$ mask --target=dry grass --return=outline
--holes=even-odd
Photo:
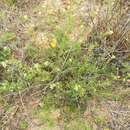
[[[66,33],[72,41],[77,41],[84,44],[94,43],[96,42],[105,50],[106,54],[105,56],[110,58],[114,55],[123,63],[125,59],[129,61],[130,53],[130,28],[129,5],[129,1],[118,0],[112,5],[112,1],[104,0],[104,2],[93,0],[90,3],[90,0],[71,0],[73,1],[65,0],[57,0],[53,3],[49,0],[44,1],[36,0],[30,0],[27,2],[18,0],[16,4],[18,7],[10,7],[0,2],[0,34],[1,34],[7,31],[9,32],[13,32],[17,35],[15,40],[16,46],[13,50],[13,55],[16,59],[20,60],[24,60],[24,55],[26,47],[30,44],[34,45],[38,48],[42,50],[50,47],[50,43],[54,36],[54,32],[57,30],[60,30]],[[112,101],[115,99],[111,99],[99,101],[95,99],[87,103],[87,108],[83,115],[81,115],[81,121],[89,122],[93,130],[99,129],[102,130],[129,130],[130,114],[129,93],[129,89],[121,90],[124,88],[121,88],[112,95],[118,95],[118,97],[125,97],[126,102],[121,103],[121,101]],[[30,128],[30,130],[37,129],[47,129],[51,129],[44,126],[44,123],[38,126],[37,125],[40,119],[32,119],[31,110],[37,108],[41,108],[41,95],[44,94],[40,90],[35,88],[34,90],[31,89],[28,94],[23,93],[22,97],[18,93],[16,96],[12,95],[7,95],[5,102],[0,103],[0,127],[2,130],[6,129],[10,129],[12,130],[16,129],[20,130],[19,125],[22,120],[25,120]],[[85,126],[82,126],[78,128],[77,124],[77,120],[68,122],[68,129],[73,130],[76,126],[78,130]],[[7,108],[6,103],[10,103],[11,110],[5,111],[4,104]],[[63,130],[64,124],[61,120],[62,124],[60,124]],[[57,126],[51,130],[54,130],[60,128]],[[53,113],[58,115],[60,113]],[[79,120],[79,126],[81,122]]]

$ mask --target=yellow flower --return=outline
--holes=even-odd
[[[116,58],[115,55],[112,55],[111,59],[115,59]]]
[[[57,46],[57,40],[56,39],[52,39],[51,44],[50,42],[50,46],[53,48],[56,48]]]
[[[105,31],[104,36],[109,36],[113,34],[114,32],[111,30],[106,32]]]
[[[25,15],[23,16],[26,21],[28,18],[28,17],[29,16]]]
[[[79,91],[79,90],[81,87],[81,85],[77,84],[75,84],[74,89],[75,91]]]

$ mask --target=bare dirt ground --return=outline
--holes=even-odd
[[[125,92],[126,96],[125,100],[120,101],[116,101],[111,99],[104,99],[96,98],[87,102],[86,105],[86,110],[81,116],[82,121],[87,123],[91,126],[92,130],[99,130],[97,129],[104,130],[129,130],[130,128],[130,98],[128,94],[128,91],[130,91],[130,90],[126,90],[127,92]],[[20,95],[16,97],[9,100],[9,103],[12,102],[12,106],[10,111],[6,112],[1,107],[1,111],[0,115],[2,124],[4,129],[7,130],[20,130],[19,124],[21,121],[25,121],[29,124],[27,130],[64,130],[64,123],[58,118],[63,115],[61,114],[59,110],[55,110],[50,112],[50,116],[55,120],[56,125],[53,127],[49,127],[43,122],[38,118],[33,116],[32,114],[33,110],[40,109],[41,105],[41,102],[39,94],[34,96],[33,94],[33,97],[31,92],[30,96],[28,93],[28,96],[24,96]],[[71,128],[73,128],[75,124],[74,125],[75,120],[74,119],[67,124]],[[119,96],[122,96],[122,92],[121,95]]]

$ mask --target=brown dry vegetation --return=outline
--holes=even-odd
[[[0,129],[3,130],[130,130],[130,45],[130,4],[129,0],[46,0],[2,0],[0,3],[0,96]]]

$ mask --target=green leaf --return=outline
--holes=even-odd
[[[16,35],[14,33],[10,32],[6,32],[0,35],[0,45],[6,44],[5,43],[13,40],[16,39]]]

